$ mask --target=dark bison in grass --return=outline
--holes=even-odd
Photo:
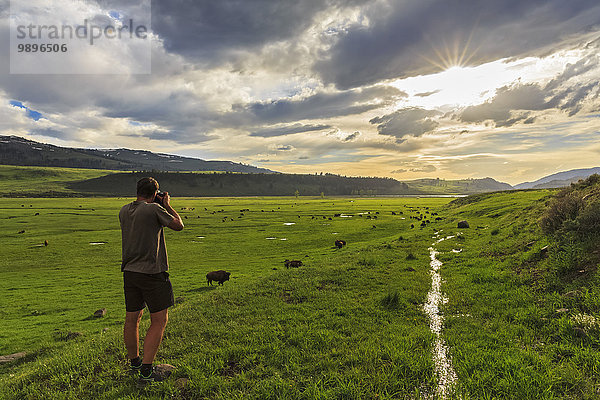
[[[210,272],[206,275],[207,281],[207,285],[212,285],[212,281],[215,281],[219,283],[219,285],[223,285],[223,282],[228,281],[230,276],[230,272],[227,272],[223,270],[217,270],[219,271],[214,271]]]
[[[285,267],[288,268],[297,268],[302,266],[303,265],[302,261],[298,260],[288,260],[287,258],[284,262]]]
[[[335,240],[335,246],[339,249],[340,249],[344,246],[346,245],[346,241],[342,240]]]

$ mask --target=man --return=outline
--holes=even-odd
[[[130,362],[131,371],[140,372],[140,384],[163,380],[153,372],[152,365],[163,336],[168,318],[168,308],[174,304],[173,292],[168,272],[168,263],[163,226],[180,232],[184,227],[181,218],[171,206],[169,194],[165,192],[163,196],[157,198],[159,186],[155,178],[143,178],[137,182],[137,200],[121,208],[119,215],[122,234],[122,264],[121,269],[123,273],[126,310],[126,316],[124,328],[124,340]],[[139,325],[145,305],[149,308],[151,323],[144,340],[143,359],[139,358]],[[161,201],[162,206],[153,201],[156,199]]]

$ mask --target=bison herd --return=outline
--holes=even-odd
[[[428,207],[425,207],[425,210],[421,211],[419,207],[404,206],[411,211],[416,213],[416,215],[410,215],[409,218],[414,220],[423,228],[431,223],[431,219],[437,222],[442,220],[442,218],[437,216],[438,214],[434,212],[430,212]],[[220,285],[229,280],[231,273],[223,270],[209,272],[206,276],[207,280],[207,285],[212,285],[212,281],[216,282]],[[298,268],[304,265],[301,260],[293,260],[285,259],[284,264],[285,268]],[[365,213],[367,219],[377,219],[378,212],[358,213],[361,218]],[[341,249],[347,244],[345,240],[337,239],[334,243],[334,248]],[[250,211],[249,209],[240,209],[240,218],[244,216],[244,213]],[[405,214],[401,211],[392,211],[391,214],[395,216]],[[341,217],[342,213],[335,213],[333,217]],[[415,229],[415,222],[409,225],[411,229]],[[324,219],[332,220],[332,217],[320,216]],[[459,226],[460,227],[467,222],[465,221],[460,221]],[[213,211],[212,214],[219,212],[223,212],[226,210],[221,210],[217,211]],[[223,217],[223,223],[224,221],[230,217]],[[312,219],[318,218],[319,216],[315,217],[313,214]],[[233,222],[233,217],[229,219]],[[265,212],[265,210],[261,210],[261,212]],[[373,229],[377,226],[373,225]]]

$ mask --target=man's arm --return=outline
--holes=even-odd
[[[162,200],[163,205],[167,212],[175,218],[166,226],[169,228],[176,231],[180,231],[184,229],[184,225],[181,218],[177,212],[171,207],[170,202],[170,197],[167,191]]]

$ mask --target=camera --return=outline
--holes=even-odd
[[[165,192],[159,191],[158,191],[153,201],[153,202],[158,204],[162,206],[164,206],[163,201],[165,194]]]

